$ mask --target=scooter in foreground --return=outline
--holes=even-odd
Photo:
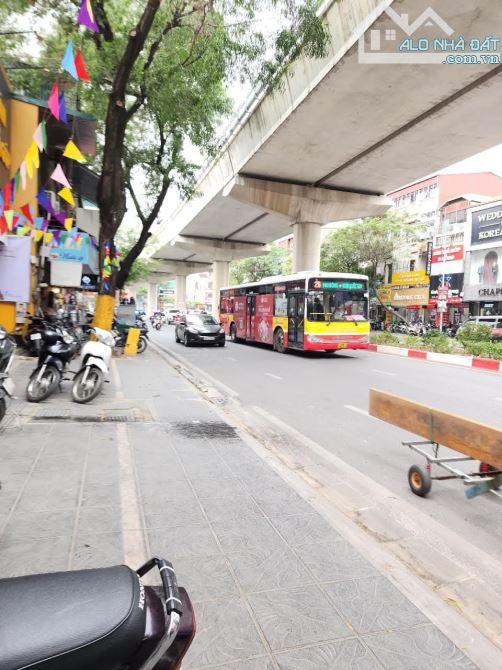
[[[27,401],[32,402],[39,402],[47,398],[60,384],[67,366],[76,354],[79,348],[79,342],[65,330],[59,327],[53,327],[46,324],[43,331],[30,335],[42,341],[42,345],[36,367],[30,376],[26,391]]]
[[[113,348],[115,343],[115,339],[112,333],[97,327],[89,328],[89,333],[93,333],[97,341],[87,341],[83,347],[81,353],[82,364],[80,369],[75,375],[72,388],[72,397],[75,402],[80,403],[85,403],[90,401],[96,397],[100,392],[104,382],[104,376],[108,374]]]
[[[14,339],[10,336],[4,328],[0,325],[0,423],[5,415],[7,406],[6,397],[12,397],[14,392],[14,383],[9,377],[9,371],[13,361],[15,348],[16,347]]]
[[[153,558],[135,572],[125,565],[96,569],[27,576],[0,580],[0,600],[3,604],[0,613],[0,667],[4,670],[17,670],[24,668],[55,670],[178,670],[195,634],[195,618],[189,596],[184,589],[178,587],[175,573],[171,564],[161,558]],[[140,578],[156,567],[159,571],[162,587],[143,586]]]

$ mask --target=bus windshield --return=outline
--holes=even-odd
[[[341,290],[329,291],[310,291],[307,296],[307,319],[310,321],[338,322],[351,321],[367,321],[367,300],[362,291],[345,291]]]

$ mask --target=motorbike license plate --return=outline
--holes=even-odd
[[[205,341],[210,341],[214,340],[214,337],[212,336],[202,336],[202,339]]]
[[[13,395],[15,387],[14,382],[9,378],[8,378],[3,381],[3,386],[8,395],[11,396]]]
[[[38,340],[42,337],[40,333],[34,333],[30,335],[30,339],[33,340]]]

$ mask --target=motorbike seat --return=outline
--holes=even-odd
[[[0,580],[0,670],[21,670],[27,668],[39,670],[87,670],[94,668],[101,670],[117,670],[126,665],[140,645],[145,631],[144,591],[135,572],[125,565],[107,568],[26,576]]]

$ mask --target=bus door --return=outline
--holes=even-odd
[[[246,339],[255,339],[254,334],[254,322],[256,295],[248,295],[247,298],[246,323]]]
[[[299,293],[290,293],[288,297],[288,345],[299,347],[303,347],[304,335],[305,301],[305,292]]]

